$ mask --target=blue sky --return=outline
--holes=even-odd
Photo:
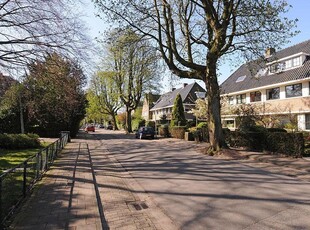
[[[297,18],[299,20],[297,23],[297,29],[301,31],[298,35],[291,39],[289,44],[284,44],[283,48],[299,43],[306,40],[310,39],[310,0],[288,0],[288,2],[292,7],[287,15],[288,18],[293,19]],[[90,36],[93,38],[100,37],[100,32],[103,32],[106,28],[105,23],[100,19],[95,16],[95,10],[92,3],[89,4],[90,0],[84,0],[85,4],[85,10],[86,17],[83,18],[90,30]],[[219,79],[219,83],[221,83],[233,73],[236,69],[236,67],[232,67],[229,63],[227,63],[219,67],[219,72],[220,74]],[[194,81],[185,79],[171,83],[167,78],[163,83],[163,87],[162,91],[165,92],[170,90],[172,86],[175,87],[180,87],[184,83],[191,83]]]

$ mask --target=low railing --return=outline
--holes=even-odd
[[[4,223],[7,219],[14,211],[23,199],[29,194],[33,187],[36,182],[41,179],[43,175],[50,167],[53,164],[54,160],[70,139],[70,132],[61,132],[61,137],[56,141],[40,151],[20,164],[15,167],[5,171],[0,175],[0,229],[2,229]]]

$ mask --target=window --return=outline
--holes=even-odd
[[[269,89],[266,91],[267,95],[267,100],[278,99],[280,98],[280,88],[278,87],[276,88]]]
[[[306,130],[310,130],[310,114],[305,114],[305,124],[306,128],[305,126]]]
[[[285,63],[285,65],[287,69],[292,67],[292,60],[290,59],[291,60],[287,60]]]
[[[245,103],[246,98],[246,94],[241,94],[236,96],[237,102],[237,104],[241,104]]]
[[[250,102],[254,102],[261,101],[261,92],[259,91],[254,91],[256,92],[251,92],[250,95]]]
[[[226,120],[222,123],[224,123],[224,127],[225,126],[228,128],[235,128],[235,124],[234,120]]]
[[[301,83],[299,84],[289,85],[285,87],[286,96],[287,98],[294,97],[302,96],[302,85]]]
[[[296,57],[298,58],[294,58],[292,61],[293,67],[300,66],[301,64],[300,57]]]
[[[238,79],[236,80],[236,84],[238,82],[242,82],[246,77],[246,75],[238,77]]]
[[[229,105],[233,105],[234,103],[234,97],[233,96],[229,96],[228,99],[228,101]]]
[[[270,72],[272,73],[276,73],[278,68],[277,69],[278,65],[276,64],[274,64],[270,66]]]

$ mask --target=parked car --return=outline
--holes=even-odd
[[[88,132],[95,132],[95,126],[93,125],[88,125],[85,127],[85,131]]]
[[[135,137],[137,138],[144,139],[142,138],[147,138],[154,139],[155,133],[154,129],[152,127],[148,127],[142,126],[144,127],[140,127],[138,131],[135,133]]]
[[[99,126],[98,124],[98,128],[105,128],[104,125],[100,124]]]
[[[113,130],[113,125],[108,125],[106,128],[109,130]]]

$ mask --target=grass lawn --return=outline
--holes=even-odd
[[[43,142],[41,148],[29,149],[20,149],[16,150],[6,149],[0,149],[0,173],[4,170],[8,169],[20,164],[28,158],[36,154],[40,149],[44,148],[50,144],[52,143],[44,142]]]

